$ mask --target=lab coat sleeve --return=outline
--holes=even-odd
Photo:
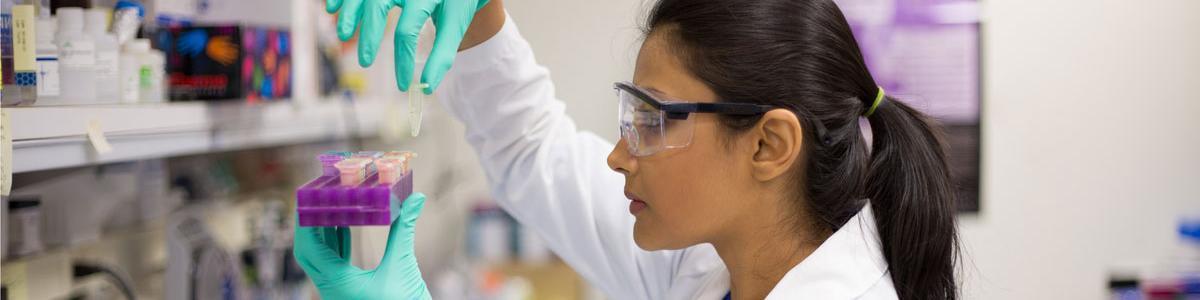
[[[438,97],[450,113],[465,124],[467,139],[478,155],[495,198],[501,207],[521,223],[538,233],[552,250],[588,281],[614,299],[651,299],[662,298],[678,265],[680,251],[643,251],[634,244],[632,232],[634,218],[628,212],[629,201],[623,194],[624,177],[607,167],[606,158],[614,144],[592,133],[578,130],[573,120],[565,114],[563,102],[557,99],[549,71],[536,62],[530,46],[510,18],[501,31],[486,42],[460,53],[438,92]]]

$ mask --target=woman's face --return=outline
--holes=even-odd
[[[635,215],[634,240],[644,250],[678,249],[710,241],[739,216],[746,196],[743,192],[752,185],[747,164],[739,163],[736,139],[731,141],[735,146],[727,147],[719,137],[723,132],[715,114],[690,114],[694,130],[691,144],[685,148],[668,149],[643,157],[636,157],[628,152],[625,139],[619,142],[608,157],[608,166],[626,176],[625,191],[630,200],[630,212]],[[714,92],[698,79],[692,76],[667,45],[668,39],[652,33],[641,46],[632,83],[661,99],[694,102],[715,102],[719,99]]]

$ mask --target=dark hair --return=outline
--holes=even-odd
[[[900,299],[957,299],[956,266],[959,253],[955,214],[955,198],[941,129],[932,119],[890,96],[868,117],[874,142],[869,148],[861,132],[859,119],[876,99],[878,88],[868,69],[844,15],[832,0],[660,0],[648,16],[645,35],[661,35],[693,75],[705,82],[722,99],[737,99],[789,109],[800,118],[806,137],[802,149],[807,159],[796,175],[806,188],[796,191],[818,226],[834,231],[847,222],[870,200],[889,271]],[[741,132],[753,126],[762,116],[721,116],[722,123],[732,132]]]

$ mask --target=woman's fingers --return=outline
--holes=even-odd
[[[348,272],[361,271],[349,263],[349,231],[346,227],[346,239],[340,239],[336,230],[328,231],[321,227],[301,227],[297,221],[295,225],[294,238],[294,255],[309,276],[338,276],[335,274],[344,274]],[[330,247],[329,242],[345,244],[345,257]],[[339,239],[344,241],[333,241]]]
[[[415,224],[423,208],[426,198],[422,193],[413,193],[401,204],[400,214],[390,227],[387,243],[381,266],[401,265],[406,264],[413,254],[415,231]],[[415,260],[411,260],[411,264],[415,264]]]
[[[404,6],[394,33],[394,44],[395,72],[398,88],[403,91],[407,91],[412,80],[415,63],[415,53],[421,30],[438,5],[438,1],[426,0],[407,0]]]

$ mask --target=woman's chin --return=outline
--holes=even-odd
[[[644,250],[649,251],[661,250],[661,248],[655,239],[650,236],[648,229],[644,228],[644,224],[640,224],[643,222],[635,222],[633,233],[633,238],[636,245],[640,248]]]
[[[635,243],[640,249],[648,251],[667,250],[683,249],[690,246],[673,239],[664,238],[663,234],[655,232],[648,228],[644,228],[646,224],[640,224],[640,222],[636,222],[634,228],[633,236]]]

